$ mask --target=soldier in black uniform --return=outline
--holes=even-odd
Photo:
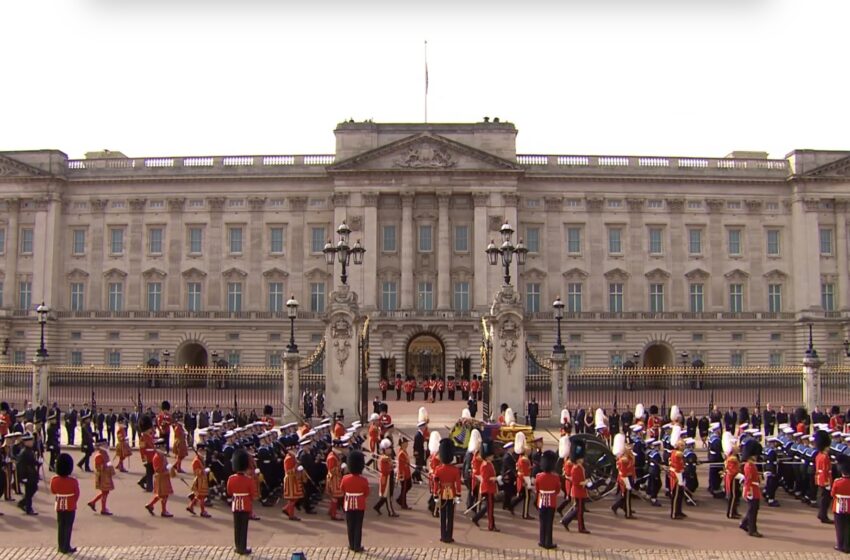
[[[90,458],[94,451],[94,438],[91,426],[91,413],[84,413],[81,417],[81,451],[84,455],[77,464],[78,468],[83,469],[87,472],[92,472],[90,466]]]
[[[615,407],[612,412],[609,416],[609,425],[610,437],[612,438],[621,432],[620,425],[621,427],[621,416]]]
[[[68,438],[68,442],[69,446],[73,446],[76,438],[75,434],[78,420],[78,413],[73,403],[65,416],[65,426]]]
[[[780,504],[776,498],[776,491],[779,485],[778,456],[776,446],[777,438],[770,436],[766,440],[767,445],[764,450],[763,457],[764,461],[763,468],[765,479],[764,497],[769,507],[779,507]]]
[[[55,471],[58,457],[61,452],[60,435],[61,434],[58,421],[58,414],[54,409],[47,418],[46,439],[46,448],[49,454],[49,471]]]
[[[695,449],[695,438],[688,437],[684,440],[686,448],[683,453],[685,464],[683,475],[685,486],[691,495],[698,489],[699,483],[697,469],[699,462]]]
[[[27,432],[22,438],[23,447],[16,457],[16,465],[18,480],[24,485],[24,496],[16,505],[28,515],[37,515],[32,506],[32,500],[38,488],[38,462],[33,449],[34,441],[34,436]]]
[[[118,418],[113,409],[110,408],[107,415],[105,417],[108,445],[114,446],[116,442],[116,426]],[[189,441],[194,441],[190,439]]]
[[[776,423],[777,417],[776,413],[771,409],[770,403],[767,403],[765,409],[762,413],[762,418],[764,429],[765,435],[769,436],[773,434]]]
[[[413,453],[415,469],[411,476],[412,481],[418,483],[422,483],[422,473],[426,465],[427,456],[426,451],[426,441],[425,434],[428,422],[422,421],[417,424],[418,429],[413,442]]]
[[[659,441],[653,441],[647,454],[648,466],[647,492],[651,505],[657,507],[661,507],[661,503],[658,500],[658,495],[662,487],[661,474],[662,476],[662,456],[658,448],[663,444]]]
[[[707,459],[709,467],[708,490],[715,499],[725,499],[725,492],[721,478],[721,473],[724,467],[723,451],[721,438],[719,434],[721,426],[716,422],[711,424],[709,428],[710,434],[708,440],[708,450]]]
[[[516,480],[517,476],[516,465],[516,456],[513,452],[514,442],[508,442],[503,447],[504,453],[501,466],[501,482],[503,493],[503,497],[502,510],[509,510],[513,514],[512,502],[516,494]]]

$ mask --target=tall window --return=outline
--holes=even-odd
[[[660,313],[664,311],[664,285],[660,283],[650,284],[649,301],[650,312],[656,313]]]
[[[693,283],[689,285],[689,295],[690,311],[693,313],[702,313],[704,310],[704,284],[700,283]]]
[[[821,283],[821,304],[825,312],[826,311],[834,311],[835,309],[834,284],[830,282]]]
[[[32,254],[33,250],[33,237],[34,233],[32,228],[21,228],[20,250],[21,254]]]
[[[32,306],[32,283],[29,281],[21,281],[19,284],[19,309],[24,310],[29,310]]]
[[[323,249],[326,242],[326,233],[325,227],[319,226],[311,227],[311,253],[321,253]]]
[[[432,225],[424,224],[419,226],[418,230],[419,234],[419,252],[430,252],[433,250],[432,235]]]
[[[730,366],[735,367],[743,367],[744,363],[744,357],[742,352],[735,350],[730,353]]]
[[[149,228],[149,253],[154,254],[162,254],[163,236],[163,229],[158,227],[156,228]]]
[[[737,228],[727,230],[727,240],[728,254],[731,256],[737,256],[741,255],[741,229]]]
[[[325,308],[325,284],[321,282],[319,283],[310,283],[311,297],[311,311],[319,313],[324,312]]]
[[[580,254],[582,249],[581,240],[581,227],[569,227],[567,230],[567,237],[568,253],[575,254]]]
[[[660,228],[649,228],[649,253],[655,255],[662,254],[663,250],[662,236],[663,230]]]
[[[229,282],[227,285],[227,292],[228,296],[227,298],[228,312],[237,313],[242,311],[242,282]]]
[[[610,254],[622,254],[622,228],[609,228],[608,233],[608,250]]]
[[[820,255],[832,255],[833,251],[832,244],[833,246],[833,230],[830,228],[820,228],[819,232],[820,248]]]
[[[276,254],[280,254],[284,253],[284,229],[281,227],[272,227],[270,230],[270,252]]]
[[[428,281],[418,282],[418,309],[423,310],[433,310],[433,283]]]
[[[386,311],[392,311],[397,309],[397,282],[387,281],[382,283],[381,308]]]
[[[83,356],[82,352],[78,350],[75,350],[70,352],[70,365],[75,366],[83,366]]]
[[[540,311],[540,307],[541,287],[539,283],[528,283],[526,286],[526,312],[531,313],[535,313]]]
[[[113,282],[108,284],[108,310],[114,312],[119,312],[123,310],[123,283],[119,282]]]
[[[782,288],[781,284],[768,284],[768,311],[772,313],[779,313],[782,309]]]
[[[149,282],[147,285],[147,303],[148,311],[155,312],[161,311],[162,293],[162,282]]]
[[[768,358],[768,365],[772,367],[777,367],[782,366],[783,362],[783,355],[781,351],[770,351]]]
[[[569,283],[568,286],[567,311],[571,313],[580,313],[582,310],[582,283]]]
[[[385,225],[382,230],[382,248],[383,252],[396,252],[397,248],[396,235],[396,225]]]
[[[4,307],[3,306],[3,300],[4,284],[1,280],[0,283],[0,308]]]
[[[526,229],[526,247],[530,253],[539,253],[540,249],[540,227],[530,227]]]
[[[71,309],[73,311],[82,311],[84,308],[84,284],[75,282],[76,283],[71,283],[71,293],[70,291]]]
[[[73,237],[72,254],[77,255],[81,255],[85,254],[86,236],[86,231],[78,229],[73,231]]]
[[[110,350],[107,357],[108,365],[111,367],[120,367],[121,363],[121,355],[120,351],[116,350]]]
[[[268,355],[268,366],[271,368],[280,368],[282,364],[281,356],[280,352],[270,352]]]
[[[123,254],[124,250],[124,228],[114,228],[110,230],[110,254]]]
[[[284,292],[283,283],[279,282],[270,282],[268,285],[268,294],[269,298],[268,303],[268,310],[271,312],[282,312],[284,307]]]
[[[0,228],[0,254],[5,254],[5,235],[6,231],[4,228]]]
[[[14,365],[22,365],[26,363],[26,354],[25,350],[14,350]]]
[[[192,254],[202,254],[203,229],[199,227],[190,227],[189,230],[189,252]]]
[[[688,229],[689,243],[688,247],[690,254],[702,254],[702,229]]]
[[[772,256],[780,256],[780,230],[776,229],[766,229],[767,247],[767,255]]]
[[[739,313],[743,312],[743,284],[736,283],[729,285],[729,292],[730,312],[735,313]]]
[[[229,230],[229,253],[242,253],[243,247],[243,229],[240,227],[230,227]]]
[[[570,353],[568,360],[568,366],[570,370],[575,371],[581,369],[582,365],[582,354],[578,353]]]
[[[456,282],[454,285],[454,309],[458,311],[466,311],[470,309],[470,286],[469,282]]]
[[[227,355],[228,356],[227,361],[230,366],[239,366],[241,362],[241,353],[237,350],[230,350]]]
[[[624,285],[621,283],[609,283],[609,311],[613,313],[622,313],[624,308]]]
[[[465,225],[455,226],[455,235],[454,239],[455,243],[455,252],[463,253],[469,251],[469,228]]]
[[[187,309],[191,312],[197,312],[201,311],[201,282],[187,282]]]

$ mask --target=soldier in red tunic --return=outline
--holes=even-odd
[[[171,477],[176,475],[172,466],[168,464],[165,448],[166,444],[163,439],[158,439],[155,443],[156,450],[152,461],[154,476],[154,497],[145,507],[148,511],[150,515],[154,516],[154,505],[159,501],[161,504],[161,517],[169,518],[174,516],[167,509],[167,502],[169,497],[173,492],[171,481]]]
[[[738,505],[741,493],[739,474],[740,474],[740,464],[737,446],[733,446],[731,452],[727,453],[727,457],[724,464],[724,485],[727,497],[727,510],[726,517],[732,519],[738,519],[741,517],[738,511]]]
[[[449,376],[449,377],[446,383],[446,389],[448,393],[448,399],[454,401],[455,399],[456,386],[456,382],[453,376]]]
[[[380,516],[382,507],[386,505],[389,517],[398,517],[398,515],[394,510],[392,503],[392,499],[394,491],[393,477],[392,442],[388,439],[383,439],[380,444],[381,455],[378,462],[378,472],[380,473],[379,490],[380,499],[373,508]]]
[[[380,418],[378,414],[374,413],[369,416],[368,439],[368,447],[370,452],[374,455],[377,451],[381,436]]]
[[[477,376],[473,376],[470,386],[471,395],[474,399],[479,400],[484,400],[480,398],[481,385],[479,380]]]
[[[563,489],[565,496],[564,501],[558,506],[557,511],[559,515],[563,515],[563,510],[571,504],[571,489],[572,471],[573,465],[570,459],[570,440],[568,435],[563,435],[559,441],[559,456],[563,462],[562,467]]]
[[[173,452],[176,462],[175,468],[177,473],[184,473],[182,466],[182,462],[188,455],[188,446],[186,438],[186,431],[181,420],[173,424],[174,439]]]
[[[835,549],[841,552],[850,553],[850,461],[844,461],[840,466],[841,477],[832,483],[831,494],[833,501],[833,508],[836,536],[836,544]]]
[[[535,476],[536,498],[536,503],[539,513],[539,535],[538,546],[547,549],[557,548],[553,541],[553,526],[557,497],[561,486],[560,477],[554,473],[557,461],[557,457],[554,451],[548,450],[543,452],[540,463],[541,472]]]
[[[486,507],[482,507],[472,519],[476,526],[479,526],[480,519],[486,514],[488,518],[488,531],[500,532],[495,526],[494,511],[494,503],[495,495],[498,489],[496,472],[492,462],[492,451],[491,444],[488,442],[481,445],[480,455],[483,461],[480,467],[478,478],[479,478],[479,494],[482,499],[486,501]]]
[[[170,442],[172,418],[170,411],[171,406],[169,401],[166,400],[161,402],[161,409],[156,418],[156,424],[159,436],[159,438],[164,440],[166,453],[170,452]]]
[[[509,509],[513,511],[516,506],[522,503],[522,519],[532,519],[530,513],[531,505],[533,498],[532,481],[531,477],[532,473],[532,464],[529,456],[531,451],[526,441],[525,433],[521,432],[517,432],[515,437],[514,446],[514,451],[518,456],[516,467],[516,495],[510,503]]]
[[[634,518],[632,507],[632,493],[636,472],[634,455],[628,442],[624,434],[620,433],[615,435],[612,447],[612,452],[618,457],[617,461],[618,477],[617,479],[619,498],[611,508],[615,515],[619,509],[622,509],[627,519]]]
[[[815,461],[815,485],[817,486],[818,498],[817,502],[818,506],[818,519],[823,523],[830,524],[834,522],[828,518],[828,514],[832,500],[830,493],[830,488],[832,484],[832,464],[829,453],[830,441],[830,437],[828,433],[822,430],[815,432],[814,438],[815,446],[818,451]]]
[[[400,401],[402,389],[403,389],[403,383],[400,375],[397,375],[394,382],[394,388],[396,393],[397,401]]]
[[[745,462],[743,472],[744,479],[742,495],[748,504],[747,512],[738,527],[748,532],[749,536],[761,538],[762,534],[757,531],[757,519],[762,495],[761,486],[761,475],[758,470],[757,461],[762,451],[762,445],[755,439],[749,439],[742,449],[742,460]]]
[[[400,491],[397,501],[398,505],[404,510],[413,509],[407,505],[407,494],[412,486],[410,460],[407,449],[409,441],[404,436],[399,441],[399,450],[396,460],[396,478]]]
[[[386,401],[387,396],[387,392],[389,388],[389,383],[386,378],[382,378],[379,382],[379,389],[381,393],[381,400]]]
[[[232,459],[232,467],[235,474],[231,475],[228,479],[226,487],[227,493],[232,499],[232,508],[234,523],[234,531],[235,553],[242,555],[252,554],[252,550],[247,545],[248,526],[253,510],[253,500],[257,497],[255,484],[248,471],[249,467],[248,454],[244,449],[239,449],[234,452]]]
[[[79,484],[77,479],[71,476],[74,465],[74,459],[67,453],[61,453],[57,459],[56,474],[51,480],[50,487],[51,492],[55,497],[55,509],[57,513],[58,545],[59,552],[65,554],[73,554],[78,550],[71,546],[71,538],[77,504],[80,494]]]
[[[147,493],[153,491],[153,458],[155,454],[154,446],[153,427],[151,417],[147,415],[143,415],[139,420],[138,425],[140,435],[139,440],[139,450],[142,463],[145,469],[145,473],[138,483]]]
[[[585,528],[584,515],[585,509],[584,502],[588,499],[587,486],[589,482],[585,476],[584,462],[585,458],[585,450],[583,444],[577,443],[570,447],[570,459],[573,465],[571,473],[571,496],[573,500],[573,505],[561,521],[565,529],[569,531],[569,525],[574,519],[578,519],[579,533],[589,534],[591,532]]]
[[[132,454],[127,435],[127,420],[125,416],[121,416],[118,423],[116,439],[116,451],[114,459],[118,461],[117,471],[124,473],[128,472],[124,465],[124,460],[129,458]]]
[[[192,463],[192,470],[194,475],[189,504],[186,509],[190,514],[195,515],[194,505],[200,505],[200,516],[204,518],[210,518],[211,516],[206,510],[205,502],[209,492],[209,479],[210,469],[205,467],[206,444],[202,442],[195,445],[195,457]]]
[[[325,490],[328,495],[330,502],[328,513],[330,518],[335,521],[342,521],[344,518],[340,516],[339,511],[342,506],[342,501],[344,496],[341,485],[342,479],[341,456],[346,446],[345,442],[338,440],[334,440],[333,446],[326,459],[327,473],[325,486]]]
[[[107,509],[107,499],[109,494],[114,488],[114,484],[113,477],[115,473],[115,469],[110,461],[108,451],[108,440],[104,439],[100,439],[96,442],[95,465],[95,488],[99,492],[96,497],[86,504],[95,512],[97,502],[101,501],[101,515],[110,516],[113,514]]]
[[[275,427],[275,420],[273,414],[273,406],[266,404],[263,410],[263,415],[260,420],[262,422],[266,424],[266,428],[270,430]]]
[[[344,476],[341,483],[341,489],[344,495],[344,505],[349,545],[349,549],[355,552],[363,552],[362,541],[362,527],[365,514],[366,502],[370,492],[369,482],[362,475],[365,464],[365,458],[361,452],[355,450],[350,453],[347,462],[349,474]]]
[[[678,426],[674,426],[671,438],[671,442],[674,446],[674,450],[670,453],[669,463],[668,478],[671,495],[671,519],[678,520],[688,517],[683,513],[682,508],[685,490],[684,481],[684,472],[685,464],[683,452],[685,444],[679,433],[682,429]]]
[[[432,478],[436,487],[437,501],[440,514],[441,542],[448,543],[454,542],[453,535],[453,524],[456,504],[460,502],[460,497],[462,490],[462,483],[460,470],[454,464],[454,444],[450,438],[444,438],[439,441],[438,455],[440,464],[432,472]]]
[[[295,515],[295,509],[298,502],[304,498],[303,481],[303,467],[299,465],[294,454],[294,450],[290,449],[285,458],[283,465],[284,471],[283,492],[283,496],[286,501],[286,505],[282,508],[282,512],[286,514],[291,521],[300,521],[301,519]]]

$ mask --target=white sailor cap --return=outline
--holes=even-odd
[[[641,432],[643,430],[643,426],[639,424],[633,424],[635,425],[631,425],[630,428],[632,432],[637,433]]]
[[[645,440],[645,444],[648,446],[650,446],[654,444],[656,440],[653,438],[647,438],[649,439]]]
[[[658,446],[663,446],[664,442],[661,440],[653,440],[651,444],[651,445]]]
[[[778,438],[777,438],[773,436],[770,436],[766,438],[766,442],[769,443],[778,441]]]
[[[807,441],[811,439],[811,436],[809,435],[803,435],[802,434],[801,439]]]
[[[685,445],[694,445],[695,443],[695,439],[693,438],[687,437],[689,438],[685,438],[684,441]]]
[[[513,448],[514,447],[514,443],[512,442],[508,442],[503,445],[503,449],[505,450],[509,450]]]
[[[340,440],[340,441],[344,442],[348,442],[351,438],[353,436],[349,433],[347,433],[341,437]]]
[[[355,428],[360,428],[362,425],[363,424],[359,421],[356,421],[352,422],[351,426]]]
[[[761,435],[761,433],[760,429],[756,428],[752,428],[750,429],[745,431],[748,433],[755,436],[756,435]]]
[[[845,434],[844,436],[844,440],[846,441],[850,441],[850,434]]]
[[[714,422],[709,425],[709,430],[714,431],[714,430],[718,430],[721,428],[721,424],[718,422]]]
[[[803,432],[794,432],[793,435],[793,437],[797,437],[798,438],[802,436],[803,436]],[[808,437],[807,435],[806,437]]]
[[[782,429],[782,431],[783,433],[788,434],[794,434],[795,436],[795,433],[793,429],[787,426]]]
[[[417,427],[420,428],[428,425],[428,422],[426,421],[422,421],[417,424]]]
[[[778,425],[778,429],[780,430],[784,430],[784,429],[789,427],[789,424],[787,423],[783,423]]]
[[[667,423],[662,426],[662,429],[669,429],[674,425],[671,423]]]
[[[350,434],[356,431],[356,428],[353,427],[345,429],[347,430],[345,431]]]
[[[281,429],[290,429],[295,428],[298,426],[297,422],[292,422],[281,426]]]
[[[739,428],[743,428],[744,429],[748,428],[749,424],[747,423],[743,423],[739,425]]]
[[[838,431],[839,430],[835,430],[831,432],[831,436],[834,437],[838,436],[839,437],[843,436],[842,432]]]
[[[299,445],[304,446],[306,446],[312,443],[312,440],[309,438],[305,438],[307,439],[302,439],[298,441]]]

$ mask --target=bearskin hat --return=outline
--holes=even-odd
[[[269,416],[273,414],[273,406],[266,404],[263,409],[263,414],[267,416]]]
[[[543,472],[550,473],[554,471],[556,467],[557,460],[557,456],[555,452],[551,450],[548,450],[543,452],[540,463],[540,467]]]
[[[741,460],[746,461],[750,458],[757,458],[762,454],[763,448],[761,444],[755,439],[749,439],[744,445],[741,454]]]
[[[441,463],[448,465],[452,464],[454,461],[454,445],[453,441],[449,438],[442,438],[439,443],[439,449],[438,454]]]
[[[797,422],[804,422],[808,420],[808,413],[806,407],[798,407],[795,412],[795,417]]]
[[[585,454],[585,447],[584,443],[580,441],[577,441],[571,445],[570,452],[570,460],[574,463],[578,460],[584,458]]]
[[[61,453],[57,459],[56,470],[57,475],[62,476],[69,476],[72,474],[74,466],[74,459],[70,454],[66,453]]]
[[[388,413],[389,408],[387,403],[381,403],[379,408],[380,412],[384,413]]]
[[[3,401],[1,402],[0,403],[0,412],[6,412],[10,411],[10,407],[8,403],[9,402]]]
[[[365,458],[362,452],[358,450],[353,450],[349,455],[346,464],[350,473],[358,475],[362,473],[365,467]]]
[[[833,405],[830,410],[830,414],[833,415],[835,415],[840,414],[840,410],[839,406],[835,405]]]
[[[504,413],[509,407],[507,403],[501,403],[500,408],[500,413]]]
[[[657,415],[659,410],[658,407],[656,405],[651,405],[649,409],[650,414],[655,415],[656,413]]]
[[[829,448],[831,441],[830,435],[826,431],[820,430],[814,434],[814,438],[815,446],[818,451],[824,451],[825,449]]]
[[[142,432],[149,430],[153,427],[153,421],[149,415],[145,414],[140,417],[138,421],[139,431]]]
[[[161,402],[161,410],[165,411],[169,411],[171,409],[171,405],[169,401],[165,400]]]
[[[839,460],[839,469],[842,476],[850,476],[850,460],[846,459],[843,455]]]
[[[240,448],[235,451],[232,456],[231,461],[232,468],[234,472],[241,472],[247,470],[249,466],[249,456],[247,451]]]
[[[488,441],[481,444],[480,453],[481,458],[487,458],[493,456],[493,448],[492,443]]]

